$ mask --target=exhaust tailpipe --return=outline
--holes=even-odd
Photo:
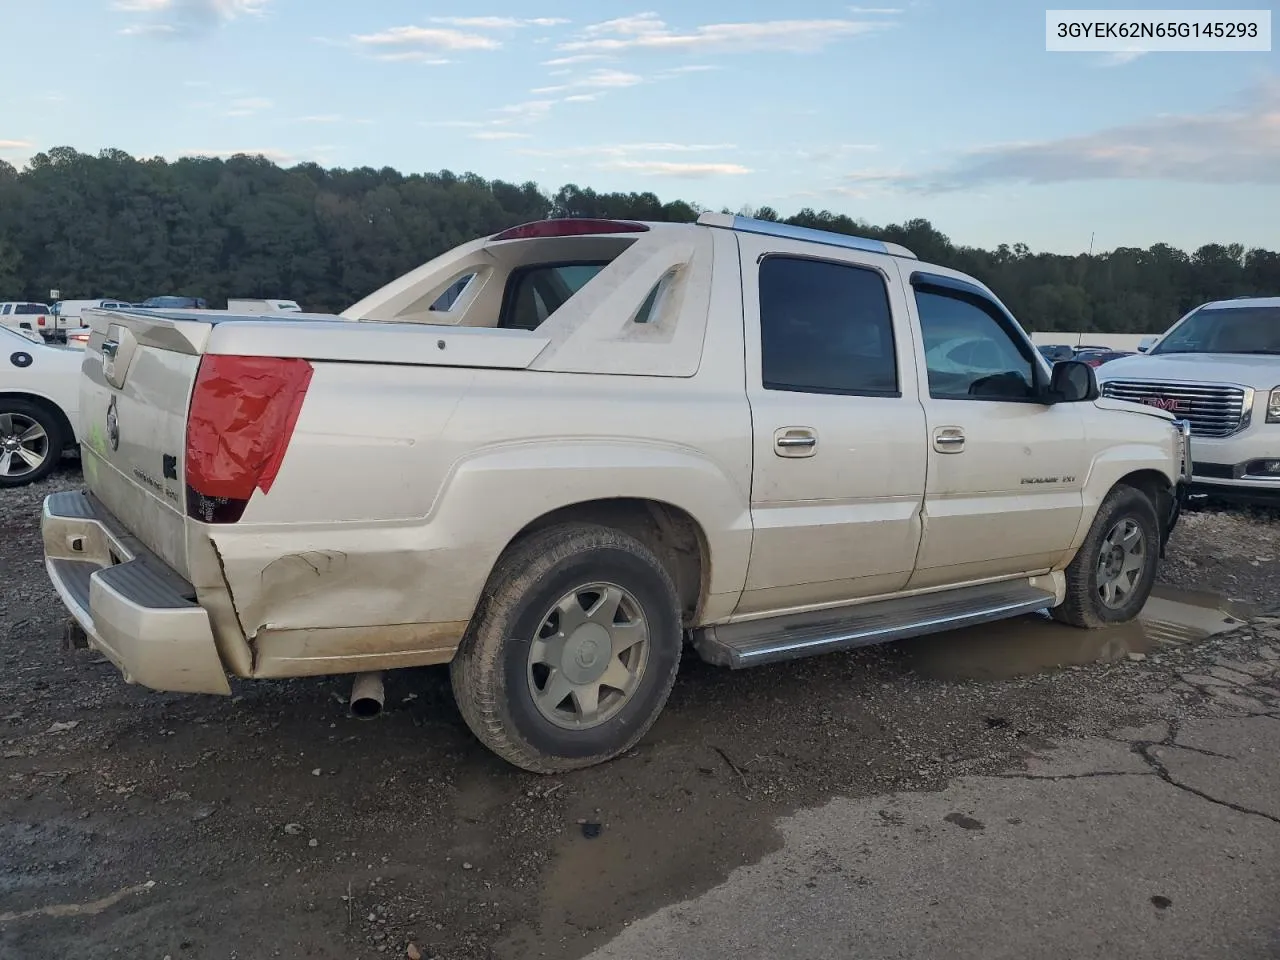
[[[383,676],[381,672],[369,672],[356,675],[353,682],[349,705],[351,714],[357,718],[370,719],[379,715],[383,709],[384,699],[384,691]]]

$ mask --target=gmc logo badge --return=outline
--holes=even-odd
[[[1146,398],[1141,401],[1145,404],[1171,412],[1176,412],[1186,410],[1188,405],[1185,400],[1173,398],[1156,397],[1154,398]]]

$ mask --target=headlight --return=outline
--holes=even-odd
[[[1267,410],[1265,419],[1267,423],[1280,423],[1280,386],[1277,386],[1270,392],[1267,406]]]

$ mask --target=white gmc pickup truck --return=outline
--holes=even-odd
[[[1100,368],[1098,377],[1103,395],[1156,406],[1186,420],[1191,426],[1192,492],[1251,502],[1280,504],[1280,297],[1244,297],[1204,304],[1187,313],[1143,354],[1115,359]]]
[[[81,432],[87,490],[49,496],[42,519],[48,573],[75,621],[72,639],[103,651],[131,681],[162,690],[229,694],[229,679],[351,673],[377,700],[381,670],[449,662],[459,708],[478,739],[510,762],[536,772],[566,771],[628,751],[655,721],[671,689],[686,639],[709,662],[740,668],[1045,610],[1080,628],[1131,620],[1145,603],[1187,479],[1186,427],[1164,410],[1100,397],[1091,368],[1071,361],[1049,368],[1011,315],[985,286],[891,244],[708,213],[694,225],[567,220],[532,223],[454,248],[334,317],[245,318],[215,311],[94,312],[82,377]]]

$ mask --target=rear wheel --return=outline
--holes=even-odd
[[[40,405],[21,399],[0,397],[0,487],[16,487],[36,482],[49,474],[57,464],[64,444],[63,431],[57,417]]]
[[[453,690],[461,712],[471,730],[488,748],[520,768],[541,773],[561,772],[600,763],[627,751],[640,740],[661,712],[674,682],[682,647],[681,616],[676,590],[665,568],[646,546],[629,536],[599,525],[571,524],[539,531],[511,548],[498,563],[451,667]]]
[[[1129,621],[1137,617],[1150,595],[1156,576],[1160,547],[1160,530],[1155,507],[1147,495],[1135,488],[1124,485],[1115,487],[1103,502],[1084,542],[1066,571],[1066,599],[1052,613],[1057,620],[1077,627],[1094,628]]]

